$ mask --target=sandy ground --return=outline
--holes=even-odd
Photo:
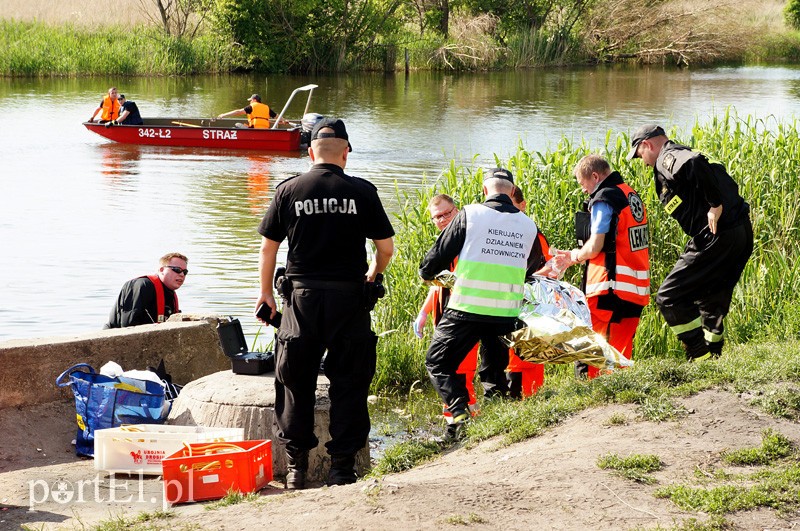
[[[343,487],[309,489],[298,493],[284,493],[274,481],[256,502],[207,510],[207,503],[175,505],[176,516],[165,521],[164,528],[237,529],[362,529],[375,530],[472,528],[477,529],[596,529],[670,528],[692,517],[704,522],[708,515],[682,511],[671,502],[653,497],[653,490],[669,483],[695,483],[694,473],[722,466],[719,457],[722,450],[761,445],[761,431],[770,426],[800,444],[800,424],[775,419],[747,405],[748,398],[711,390],[682,401],[690,415],[679,421],[659,423],[640,421],[629,407],[615,405],[583,412],[538,437],[506,447],[489,440],[473,448],[460,448],[413,470]],[[76,459],[71,448],[73,410],[69,404],[53,404],[29,410],[0,410],[0,529],[15,529],[24,523],[35,529],[78,529],[114,517],[162,508],[160,479],[96,474],[91,460]],[[649,486],[623,479],[596,466],[597,458],[610,452],[620,455],[656,454],[666,466],[654,475],[659,483]],[[740,530],[800,529],[800,515],[782,516],[765,509],[726,516]],[[622,413],[629,419],[625,425],[609,425],[609,416]]]

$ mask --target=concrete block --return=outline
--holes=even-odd
[[[72,395],[69,388],[58,389],[54,384],[57,376],[72,365],[87,362],[97,370],[108,361],[115,361],[125,369],[145,369],[149,366],[156,366],[164,358],[167,372],[171,374],[175,383],[182,385],[201,377],[230,367],[230,361],[223,353],[216,329],[218,321],[217,316],[206,316],[200,320],[182,321],[186,317],[179,313],[165,323],[97,331],[81,335],[5,341],[0,343],[0,408],[35,405],[54,401],[71,399]]]

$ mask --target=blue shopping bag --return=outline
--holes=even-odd
[[[89,364],[81,363],[67,369],[56,380],[56,386],[61,387],[70,386],[75,398],[77,423],[76,448],[76,455],[94,456],[94,431],[100,429],[118,427],[124,424],[160,424],[166,419],[171,407],[171,402],[166,399],[164,387],[158,383],[146,380],[133,380],[128,378],[124,381],[97,373]],[[79,369],[88,368],[88,373]]]

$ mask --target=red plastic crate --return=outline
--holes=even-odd
[[[273,479],[271,440],[253,440],[237,442],[216,443],[216,450],[233,444],[242,450],[206,454],[201,452],[209,447],[209,443],[190,444],[179,451],[162,460],[164,495],[166,503],[173,504],[223,498],[230,490],[246,493],[258,491]]]

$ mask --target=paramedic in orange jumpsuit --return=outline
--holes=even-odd
[[[575,177],[583,192],[590,196],[584,203],[584,211],[576,214],[576,237],[581,247],[568,251],[559,251],[559,258],[569,265],[579,262],[587,262],[582,285],[592,317],[592,328],[601,335],[626,358],[632,359],[633,340],[643,308],[650,302],[649,238],[646,210],[639,196],[622,178],[618,172],[612,172],[607,161],[600,156],[591,154],[582,158],[575,167]],[[591,379],[599,374],[598,368],[588,367],[587,377]]]

